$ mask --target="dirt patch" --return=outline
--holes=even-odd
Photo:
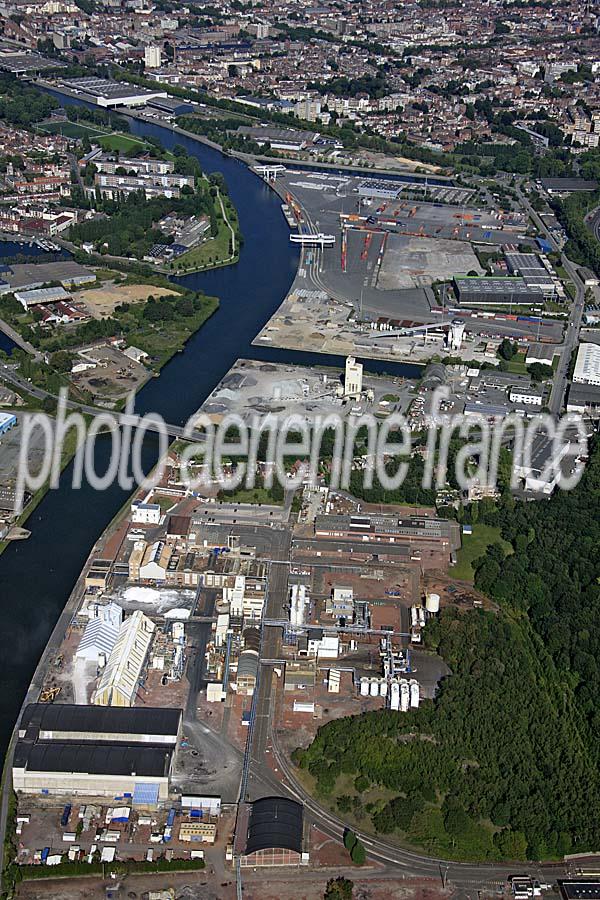
[[[115,307],[122,303],[133,303],[146,301],[150,295],[156,296],[177,295],[175,291],[149,284],[129,285],[121,285],[108,282],[101,287],[77,293],[74,298],[83,302],[92,316],[96,318],[101,318],[109,316],[113,313]]]

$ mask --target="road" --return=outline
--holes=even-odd
[[[522,192],[521,185],[517,185],[517,191],[520,199],[535,225],[548,241],[554,252],[560,255],[561,263],[574,284],[576,291],[576,296],[572,304],[558,367],[553,377],[552,389],[548,405],[550,412],[557,417],[564,405],[567,385],[567,375],[572,354],[579,342],[579,336],[585,304],[585,286],[577,268],[562,251],[538,214],[533,208]]]
[[[18,346],[34,357],[37,362],[43,359],[43,355],[28,342],[22,338],[20,334],[5,321],[0,318],[0,330],[3,332]]]

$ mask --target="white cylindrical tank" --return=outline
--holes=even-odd
[[[420,699],[420,690],[418,682],[414,680],[410,680],[410,704],[411,708],[418,708]]]
[[[373,680],[370,685],[370,692],[371,696],[378,696],[379,692],[379,685],[377,681]]]
[[[362,678],[360,682],[360,692],[362,696],[367,696],[369,692],[369,683],[367,679],[366,678]]]
[[[99,669],[103,669],[106,665],[107,659],[106,653],[101,651],[98,654],[98,667]]]
[[[400,685],[400,709],[404,712],[408,711],[410,703],[410,690],[409,685],[407,681],[402,681]]]
[[[391,709],[395,710],[399,710],[400,706],[400,690],[398,682],[392,682],[391,687],[390,705]]]
[[[418,613],[418,609],[416,606],[412,606],[411,609],[411,621],[412,627],[417,627],[419,618]]]
[[[440,595],[436,593],[429,593],[426,597],[426,610],[433,614],[438,613],[440,609]]]
[[[425,610],[421,607],[418,611],[419,617],[419,624],[422,628],[423,627],[425,626],[426,622]]]
[[[380,695],[385,697],[387,694],[387,682],[383,680],[380,684]]]

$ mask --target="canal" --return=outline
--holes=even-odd
[[[333,365],[341,360],[316,354],[252,347],[250,343],[279,305],[291,285],[298,262],[298,250],[289,244],[289,230],[281,213],[279,197],[241,162],[227,157],[197,141],[172,134],[168,129],[131,120],[132,133],[160,138],[167,149],[182,143],[207,172],[220,171],[225,177],[231,198],[237,209],[244,242],[237,265],[179,279],[186,286],[220,298],[219,310],[163,369],[159,378],[151,379],[137,396],[136,412],[158,412],[169,423],[181,424],[197,409],[237,359],[244,357],[275,361]],[[49,492],[28,521],[33,534],[28,541],[11,544],[0,558],[0,598],[1,606],[0,653],[5,660],[0,697],[0,747],[4,754],[23,699],[44,646],[95,541],[128,497],[115,485],[100,493],[85,485],[78,491],[71,489],[71,465],[63,473],[59,489]],[[366,361],[367,370],[414,376],[421,370],[416,366]],[[96,441],[96,472],[101,473],[108,467],[109,441]],[[157,441],[150,435],[144,443],[144,463],[147,470],[156,461]]]

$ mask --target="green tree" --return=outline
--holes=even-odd
[[[339,876],[340,877],[330,879],[327,883],[324,895],[324,900],[352,900],[354,884],[350,879]]]

